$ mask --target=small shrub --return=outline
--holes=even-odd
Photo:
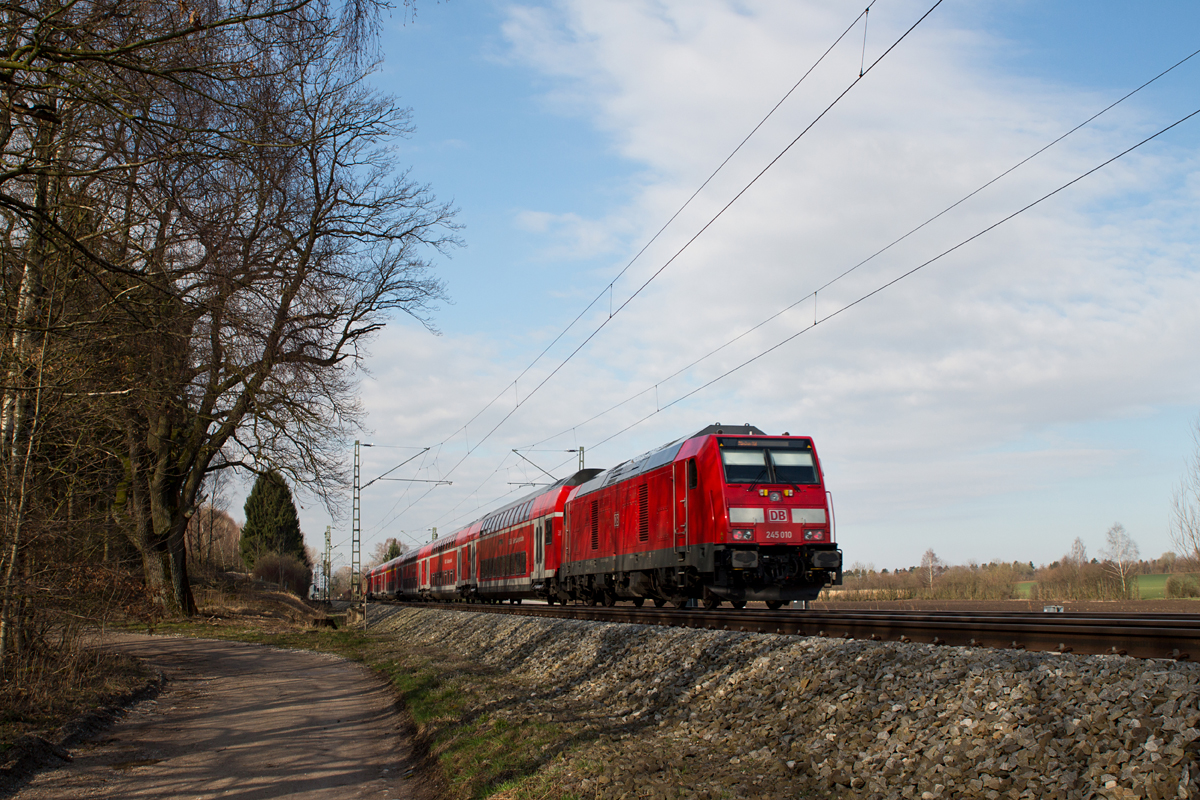
[[[312,570],[299,558],[290,554],[266,553],[257,559],[252,574],[257,579],[276,583],[285,591],[291,592],[302,598],[307,598],[312,578]]]
[[[1172,574],[1167,580],[1165,586],[1165,593],[1168,598],[1189,598],[1200,597],[1200,585],[1194,576],[1188,575]]]

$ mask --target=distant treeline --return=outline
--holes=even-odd
[[[1167,597],[1200,597],[1200,582],[1190,573],[1200,571],[1200,566],[1169,552],[1158,558],[1121,564],[1108,560],[1065,557],[1048,565],[1037,567],[1031,562],[993,562],[985,564],[944,565],[928,552],[922,565],[891,571],[884,569],[878,571],[871,565],[856,564],[844,575],[844,586],[823,595],[841,600],[985,600],[1028,599],[1039,601],[1139,599],[1142,595],[1139,576],[1156,576],[1146,581]],[[1168,572],[1164,586],[1161,576]]]

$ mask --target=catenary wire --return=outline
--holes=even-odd
[[[689,247],[709,227],[775,164],[876,66],[944,1],[938,0],[932,6],[864,70],[860,69],[859,75],[765,167],[725,205],[663,265],[615,310],[611,310],[608,318],[531,390],[522,401],[519,397],[514,407],[490,430],[472,446],[468,443],[467,451],[442,477],[452,474],[526,402],[552,378],[622,310]],[[872,0],[867,6],[735,148],[621,271],[542,353],[475,416],[448,437],[466,432],[467,426],[499,399],[545,355],[606,293],[610,293],[613,285],[711,181],[800,85],[866,15],[876,0]],[[503,462],[467,497],[473,496],[503,466]],[[454,512],[458,503],[438,519]]]
[[[467,427],[507,394],[510,387],[515,388],[516,384],[607,294],[611,297],[612,287],[686,209],[796,90],[868,13],[877,0],[871,0],[866,9],[859,14],[767,113],[720,163],[702,183],[625,265],[562,331],[523,369],[513,381],[505,385],[499,393],[458,429],[446,438],[451,438]]]
[[[945,1],[938,0],[859,75],[790,142],[712,217],[605,319],[573,350],[521,400],[451,467],[446,474],[451,474],[519,410],[521,406],[542,388],[625,308],[678,258],[757,182],[769,170],[776,164],[868,74]]]
[[[787,337],[736,366],[678,397],[660,408],[590,446],[595,448],[615,438],[665,410],[685,400],[737,372],[813,329],[818,325],[849,310],[981,237],[998,227],[1056,195],[1199,114],[1199,108],[1053,190],[982,229],[956,244],[879,286],[826,316],[814,321],[811,325]]]
[[[567,434],[604,416],[681,375],[762,327],[809,300],[868,263],[880,256],[1037,157],[1200,54],[1199,48],[1095,113],[945,208],[807,294],[758,323],[650,386],[577,424],[534,443],[523,449],[537,447]]]
[[[1000,226],[1047,200],[1180,125],[1200,113],[1197,109],[1080,175],[954,245],[831,313],[814,320],[813,324],[789,336],[718,376],[676,398],[643,417],[590,446],[595,448],[619,436],[669,408],[689,398],[757,361],[819,325],[835,317],[893,286],[902,280],[929,266]],[[819,292],[880,255],[1031,160],[1105,113],[1199,54],[1197,50],[1120,98],[1016,164],[870,256],[819,287]],[[673,378],[770,321],[813,296],[816,292],[808,295],[726,343],[660,382]],[[655,387],[650,387],[580,424],[585,424],[646,393]],[[464,516],[497,501],[493,500],[484,503],[456,518]],[[530,446],[534,447],[575,429],[580,425]],[[554,468],[560,468],[571,459],[567,459]],[[511,490],[500,497],[510,494],[516,490]],[[499,466],[488,479],[499,471]]]

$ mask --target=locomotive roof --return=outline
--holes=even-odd
[[[604,487],[649,471],[673,461],[685,442],[705,435],[718,434],[767,436],[765,432],[750,424],[738,425],[725,425],[715,423],[622,463],[596,476],[581,486],[576,496],[582,496]]]

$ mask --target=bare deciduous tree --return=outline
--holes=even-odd
[[[1064,562],[1072,564],[1078,567],[1088,563],[1088,559],[1086,547],[1080,537],[1076,537],[1073,542],[1070,550],[1063,560]]]
[[[221,504],[204,503],[190,519],[187,531],[188,554],[192,562],[211,575],[216,572],[243,569],[239,548],[241,528]]]
[[[394,537],[390,537],[375,544],[371,552],[370,556],[364,564],[364,568],[368,568],[379,565],[398,557],[407,550],[407,546]]]
[[[944,565],[931,547],[923,554],[921,564],[922,575],[927,588],[932,588],[935,578],[941,571]]]
[[[1120,580],[1122,595],[1127,596],[1130,590],[1129,583],[1129,578],[1133,575],[1139,559],[1139,549],[1136,543],[1120,523],[1115,523],[1106,533],[1106,546],[1100,553],[1105,559],[1105,569]]]
[[[1200,563],[1200,418],[1193,425],[1192,434],[1193,446],[1192,451],[1186,463],[1184,474],[1174,492],[1172,498],[1170,522],[1172,543],[1178,555],[1195,563]]]
[[[52,526],[64,507],[107,496],[106,520],[121,524],[140,556],[147,584],[167,606],[191,614],[187,529],[202,503],[201,485],[214,470],[278,468],[327,495],[340,480],[340,444],[358,420],[354,383],[365,343],[394,313],[407,313],[427,323],[430,304],[443,294],[427,257],[455,243],[452,210],[389,160],[387,140],[410,131],[408,112],[363,87],[359,45],[381,3],[348,1],[342,7],[308,0],[183,0],[174,4],[131,4],[112,0],[0,0],[0,267],[3,274],[5,329],[0,339],[0,450],[2,489],[0,660],[25,595],[18,589],[34,519]],[[69,458],[72,437],[90,446],[86,485],[54,469]],[[54,409],[67,424],[42,439],[43,421]]]

